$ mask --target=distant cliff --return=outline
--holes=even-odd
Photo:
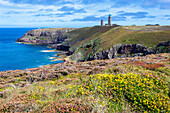
[[[76,29],[74,28],[51,28],[47,29],[43,29],[31,30],[26,33],[25,34],[25,35],[20,38],[19,38],[15,41],[17,42],[32,44],[59,44],[65,41],[66,38],[67,40],[67,36],[66,33],[70,31]]]
[[[142,56],[144,55],[165,52],[170,52],[170,26],[123,26],[115,27],[111,26],[105,27],[96,26],[94,27],[89,27],[74,29],[76,28],[61,28],[41,29],[28,31],[24,36],[17,40],[17,42],[35,44],[45,44],[51,47],[51,48],[55,48],[59,50],[68,51],[69,51],[69,55],[72,54],[69,58],[71,60],[79,61],[83,61],[99,59],[110,59],[118,57],[127,57]]]

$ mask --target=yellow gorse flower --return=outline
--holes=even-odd
[[[93,99],[97,94],[100,99],[107,100],[108,97],[110,101],[106,104],[107,103],[101,103],[99,100],[98,103],[102,104],[100,105],[105,105],[112,106],[111,102],[115,103],[119,102],[121,103],[122,99],[121,101],[122,96],[126,96],[126,99],[130,101],[130,104],[136,108],[137,110],[142,109],[141,106],[144,106],[150,112],[157,112],[162,110],[167,111],[168,111],[169,99],[168,94],[169,90],[167,82],[163,80],[157,80],[156,78],[148,76],[151,74],[148,74],[145,78],[144,76],[132,73],[129,73],[125,74],[116,74],[118,75],[110,74],[97,74],[89,77],[88,82],[84,85],[80,85],[75,91],[78,96],[79,93],[82,97],[84,93],[92,96]],[[148,112],[146,111],[142,111],[146,113]]]

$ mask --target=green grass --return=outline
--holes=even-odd
[[[170,26],[129,26],[109,27],[104,27],[97,26],[93,27],[90,27],[77,29],[67,33],[68,37],[69,35],[68,41],[65,42],[66,45],[70,45],[71,46],[70,50],[74,52],[75,52],[75,57],[77,53],[81,53],[87,55],[80,59],[81,60],[87,60],[91,53],[96,54],[94,53],[99,52],[103,50],[107,50],[113,46],[113,45],[120,44],[140,44],[144,46],[150,47],[154,47],[160,43],[160,42],[164,42],[170,40]],[[89,51],[84,47],[84,45],[91,44],[93,45],[95,42],[95,47]]]
[[[80,45],[84,45],[86,43],[95,39],[104,33],[113,28],[114,27],[104,27],[97,26],[93,27],[81,28],[80,29],[74,30],[68,33],[67,32],[68,38],[69,41],[65,42],[70,45],[71,45],[71,49],[74,50],[76,50],[74,49],[80,46]]]
[[[132,31],[128,29],[126,29],[122,27],[116,27],[118,28],[114,28],[109,31],[105,33],[100,37],[101,41],[101,42],[100,46],[104,49],[106,49],[112,46],[113,45],[117,44],[121,44],[125,42],[127,43],[125,44],[141,44],[148,47],[153,47],[160,43],[161,42],[167,41],[170,40],[170,30],[168,31],[162,31],[164,30],[158,31]],[[128,43],[127,41],[128,39]]]
[[[101,39],[101,43],[100,46],[105,49],[106,48],[111,47],[111,46],[116,44],[120,44],[124,42],[128,39],[128,43],[126,44],[141,44],[145,46],[152,47],[160,43],[161,42],[170,40],[170,30],[169,27],[167,27],[169,30],[161,30],[165,27],[158,27],[159,30],[152,30],[144,31],[144,28],[146,27],[138,26],[133,28],[132,26],[128,29],[124,27],[120,26],[122,27],[111,28],[113,27],[99,27],[85,28],[71,31],[74,32],[79,33],[79,35],[75,38],[80,39],[81,37],[85,37],[86,38],[81,41],[78,41],[74,46],[82,44],[84,44],[89,41],[97,38]],[[136,31],[133,29],[137,29]],[[80,30],[81,32],[78,31]],[[73,39],[75,39],[74,37]]]

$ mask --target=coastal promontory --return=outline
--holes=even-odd
[[[142,56],[150,54],[160,53],[165,52],[169,52],[170,40],[170,26],[93,26],[95,27],[75,28],[58,28],[40,29],[28,31],[25,35],[16,41],[17,42],[23,43],[34,44],[46,45],[52,48],[56,48],[57,50],[68,51],[69,56],[70,55],[69,59],[71,60],[78,61],[85,61],[99,59],[110,59],[120,57],[127,57]]]
[[[64,42],[67,37],[66,33],[75,29],[76,28],[48,28],[44,29],[41,29],[31,30],[26,33],[25,34],[25,35],[20,38],[19,38],[15,41],[18,42],[28,44],[37,44],[41,45],[54,44],[58,44]]]

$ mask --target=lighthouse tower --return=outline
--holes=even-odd
[[[111,26],[112,25],[111,22],[111,14],[109,14],[108,21],[108,25]]]
[[[101,20],[101,26],[103,26],[103,20]]]

